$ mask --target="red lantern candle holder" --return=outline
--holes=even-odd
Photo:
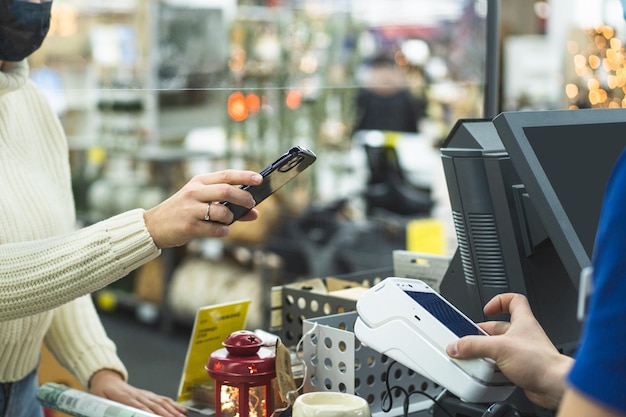
[[[275,353],[271,350],[264,347],[261,339],[253,332],[243,330],[233,333],[222,343],[224,347],[212,353],[205,367],[209,375],[215,382],[215,417],[270,417],[273,409],[272,380],[276,377],[275,362]]]

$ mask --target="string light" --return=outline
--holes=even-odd
[[[565,93],[570,103],[570,108],[578,108],[582,106],[599,107],[626,107],[626,52],[622,42],[616,36],[615,30],[607,25],[602,25],[587,32],[589,36],[589,42],[586,47],[573,41],[568,42],[568,51],[573,56],[574,72],[581,80],[576,83],[570,83],[565,86]]]

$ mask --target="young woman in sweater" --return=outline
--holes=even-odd
[[[106,335],[90,297],[90,293],[111,283],[159,255],[160,249],[182,245],[197,237],[221,237],[227,233],[232,214],[227,208],[211,201],[226,201],[252,208],[255,204],[251,195],[235,185],[261,183],[262,177],[253,171],[228,170],[196,176],[171,197],[154,208],[131,210],[82,229],[77,229],[71,183],[67,140],[59,121],[47,102],[28,77],[27,56],[39,47],[47,32],[50,19],[51,0],[0,0],[0,417],[42,417],[42,410],[36,401],[37,369],[42,343],[46,345],[60,363],[75,375],[91,393],[166,417],[185,415],[185,410],[172,399],[128,385],[126,369],[117,356],[115,345]],[[253,208],[242,220],[254,220],[259,213]]]

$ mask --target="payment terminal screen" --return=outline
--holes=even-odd
[[[404,290],[408,295],[447,327],[456,335],[460,337],[468,335],[485,335],[474,323],[470,321],[451,307],[436,294],[423,292],[409,291]]]

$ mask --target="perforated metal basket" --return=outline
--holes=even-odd
[[[272,288],[272,330],[278,333],[284,346],[295,347],[302,336],[304,319],[337,314],[353,311],[357,308],[355,300],[338,297],[334,295],[314,292],[304,284],[300,285],[295,284]],[[337,279],[354,282],[367,287],[388,276],[394,275],[392,268],[383,268],[338,276]]]
[[[305,366],[304,385],[304,392],[323,391],[334,391],[355,394],[367,400],[373,416],[396,416],[403,415],[403,403],[406,393],[414,392],[409,398],[409,411],[413,413],[427,410],[434,404],[431,399],[440,394],[443,389],[435,383],[387,357],[361,344],[354,334],[354,323],[357,317],[357,312],[339,314],[303,320],[302,360]],[[401,387],[403,391],[392,387]]]

